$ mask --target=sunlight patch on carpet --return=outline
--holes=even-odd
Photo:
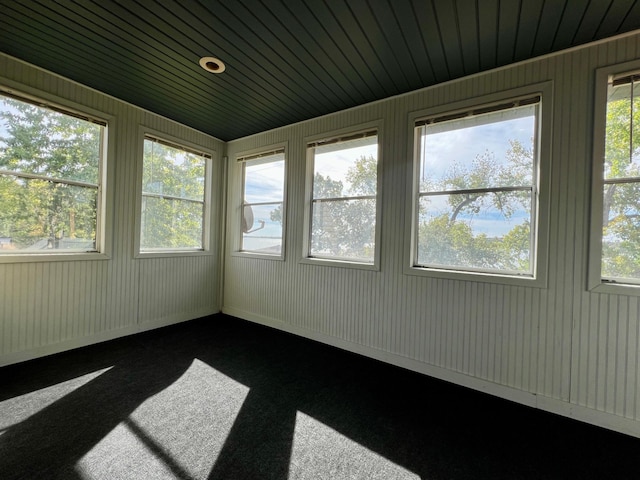
[[[324,424],[305,414],[298,412],[296,416],[296,423],[289,472],[289,479],[306,478],[325,478],[334,480],[360,478],[372,479],[419,480],[420,476],[396,464],[352,440]]]
[[[156,479],[206,479],[214,464],[249,390],[246,386],[226,376],[196,358],[185,373],[171,385],[142,403],[126,421],[122,422],[78,461],[76,471],[86,480],[102,479],[107,471],[110,479],[151,478]]]
[[[0,404],[0,435],[6,431],[13,425],[20,423],[67,395],[71,393],[112,368],[108,367],[57,384],[2,401]]]

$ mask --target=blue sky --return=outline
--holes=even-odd
[[[342,181],[344,186],[343,194],[348,195],[351,185],[346,179],[347,172],[355,163],[359,158],[371,156],[376,160],[378,155],[378,146],[377,142],[366,145],[358,145],[359,142],[354,142],[350,148],[332,149],[326,149],[330,151],[322,151],[322,149],[317,149],[314,159],[314,163],[315,171],[326,177],[330,177],[333,180]],[[371,142],[375,142],[376,137],[369,137]]]
[[[275,202],[271,205],[253,206],[254,223],[252,228],[258,228],[261,221],[265,222],[263,228],[244,236],[246,238],[265,237],[282,238],[282,226],[279,222],[275,222],[270,219],[270,212],[277,207],[277,203],[283,201],[284,187],[285,164],[284,160],[274,160],[274,157],[268,157],[260,161],[248,162],[245,166],[245,202],[252,203]],[[245,242],[244,249],[257,249],[273,245],[280,242],[268,239],[256,242]]]
[[[423,132],[422,143],[423,149],[420,153],[420,169],[421,179],[440,182],[455,164],[464,171],[472,170],[472,164],[476,157],[488,151],[493,154],[495,162],[499,165],[507,166],[506,152],[510,149],[509,140],[516,140],[526,148],[531,148],[535,130],[535,105],[429,125],[417,130]],[[460,214],[457,219],[467,221],[475,234],[485,234],[491,237],[499,237],[504,235],[516,225],[523,222],[531,216],[527,210],[520,208],[508,219],[496,208],[490,207],[476,214]],[[452,208],[447,202],[448,196],[429,197],[427,218],[452,213]],[[425,197],[422,203],[427,202]]]
[[[517,114],[509,116],[502,112],[479,116],[492,123],[486,123],[481,121],[472,122],[467,119],[458,120],[431,125],[426,128],[427,138],[423,137],[423,147],[421,167],[421,175],[434,180],[440,180],[454,162],[469,169],[473,160],[478,156],[488,151],[493,153],[498,164],[504,164],[506,160],[506,152],[510,147],[509,140],[516,140],[526,147],[531,147],[535,124],[534,107],[521,107],[520,112],[510,112]]]

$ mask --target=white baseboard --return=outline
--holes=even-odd
[[[76,338],[53,344],[43,346],[31,349],[7,354],[0,356],[0,367],[34,359],[110,340],[187,321],[214,314],[219,313],[219,309],[213,310],[208,309],[199,311],[173,315],[150,321],[143,322],[112,330],[101,332],[81,338]]]
[[[640,421],[627,418],[534,393],[521,390],[418,361],[410,358],[379,350],[366,346],[352,343],[339,338],[330,336],[300,327],[291,325],[281,321],[231,307],[223,307],[223,313],[249,321],[277,329],[391,364],[462,386],[483,392],[521,404],[636,437],[640,437]]]

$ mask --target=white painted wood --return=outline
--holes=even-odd
[[[528,394],[540,399],[534,406],[639,436],[640,411],[640,299],[623,291],[599,293],[587,290],[594,74],[598,67],[636,59],[640,44],[639,33],[480,74],[228,143],[228,154],[286,141],[289,147],[287,250],[284,262],[262,262],[225,255],[223,311],[397,364],[466,385],[478,382],[495,394],[501,388],[524,395],[508,394],[508,398],[524,402]],[[409,113],[548,81],[553,85],[553,104],[544,101],[543,108],[552,108],[553,126],[550,165],[550,205],[543,221],[549,222],[547,285],[541,287],[483,282],[476,278],[427,278],[403,274],[410,260],[408,231],[411,227],[406,197],[411,188],[412,144]],[[304,138],[368,122],[383,122],[386,134],[382,149],[380,272],[301,264],[303,249],[305,181]],[[234,225],[238,199],[234,166],[229,164],[228,219]],[[232,244],[234,228],[227,229],[227,244]]]
[[[0,83],[33,95],[57,99],[62,103],[76,105],[102,113],[109,118],[108,133],[111,147],[106,188],[110,190],[107,212],[109,218],[107,236],[109,246],[108,255],[83,257],[51,262],[47,261],[7,263],[0,261],[0,365],[35,357],[219,311],[219,261],[221,214],[219,191],[223,184],[221,159],[225,146],[221,141],[4,55],[0,55]],[[134,233],[136,213],[136,174],[140,151],[139,125],[146,125],[191,144],[203,145],[220,156],[213,163],[213,196],[210,220],[211,251],[206,255],[195,257],[134,259]]]
[[[470,77],[223,144],[217,140],[0,54],[0,77],[113,116],[109,134],[115,135],[115,153],[109,174],[111,229],[109,258],[52,262],[0,263],[0,364],[7,364],[219,311],[222,302],[219,295],[223,286],[225,312],[499,396],[640,437],[640,297],[623,290],[590,291],[588,281],[594,73],[598,67],[635,60],[640,50],[640,33],[630,35]],[[410,218],[407,213],[406,193],[411,184],[412,156],[409,113],[547,81],[553,82],[553,131],[550,172],[548,282],[542,288],[505,283],[487,283],[474,279],[429,278],[404,274],[410,259],[407,247]],[[305,138],[370,122],[382,122],[385,134],[381,149],[381,216],[379,272],[301,263],[304,232]],[[222,198],[212,197],[211,255],[192,257],[134,258],[137,150],[139,124],[191,143],[204,145],[218,154],[213,173],[213,192],[223,192],[223,180],[227,180],[226,212],[221,211]],[[287,217],[285,261],[276,262],[230,255],[238,220],[238,167],[229,161],[226,179],[222,179],[222,156],[282,143],[287,143]],[[218,257],[224,215],[226,219],[224,270]]]

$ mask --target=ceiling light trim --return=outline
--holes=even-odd
[[[218,74],[223,73],[226,68],[225,64],[219,59],[215,57],[207,56],[209,57],[202,57],[199,61],[200,66],[205,70],[211,73]]]

